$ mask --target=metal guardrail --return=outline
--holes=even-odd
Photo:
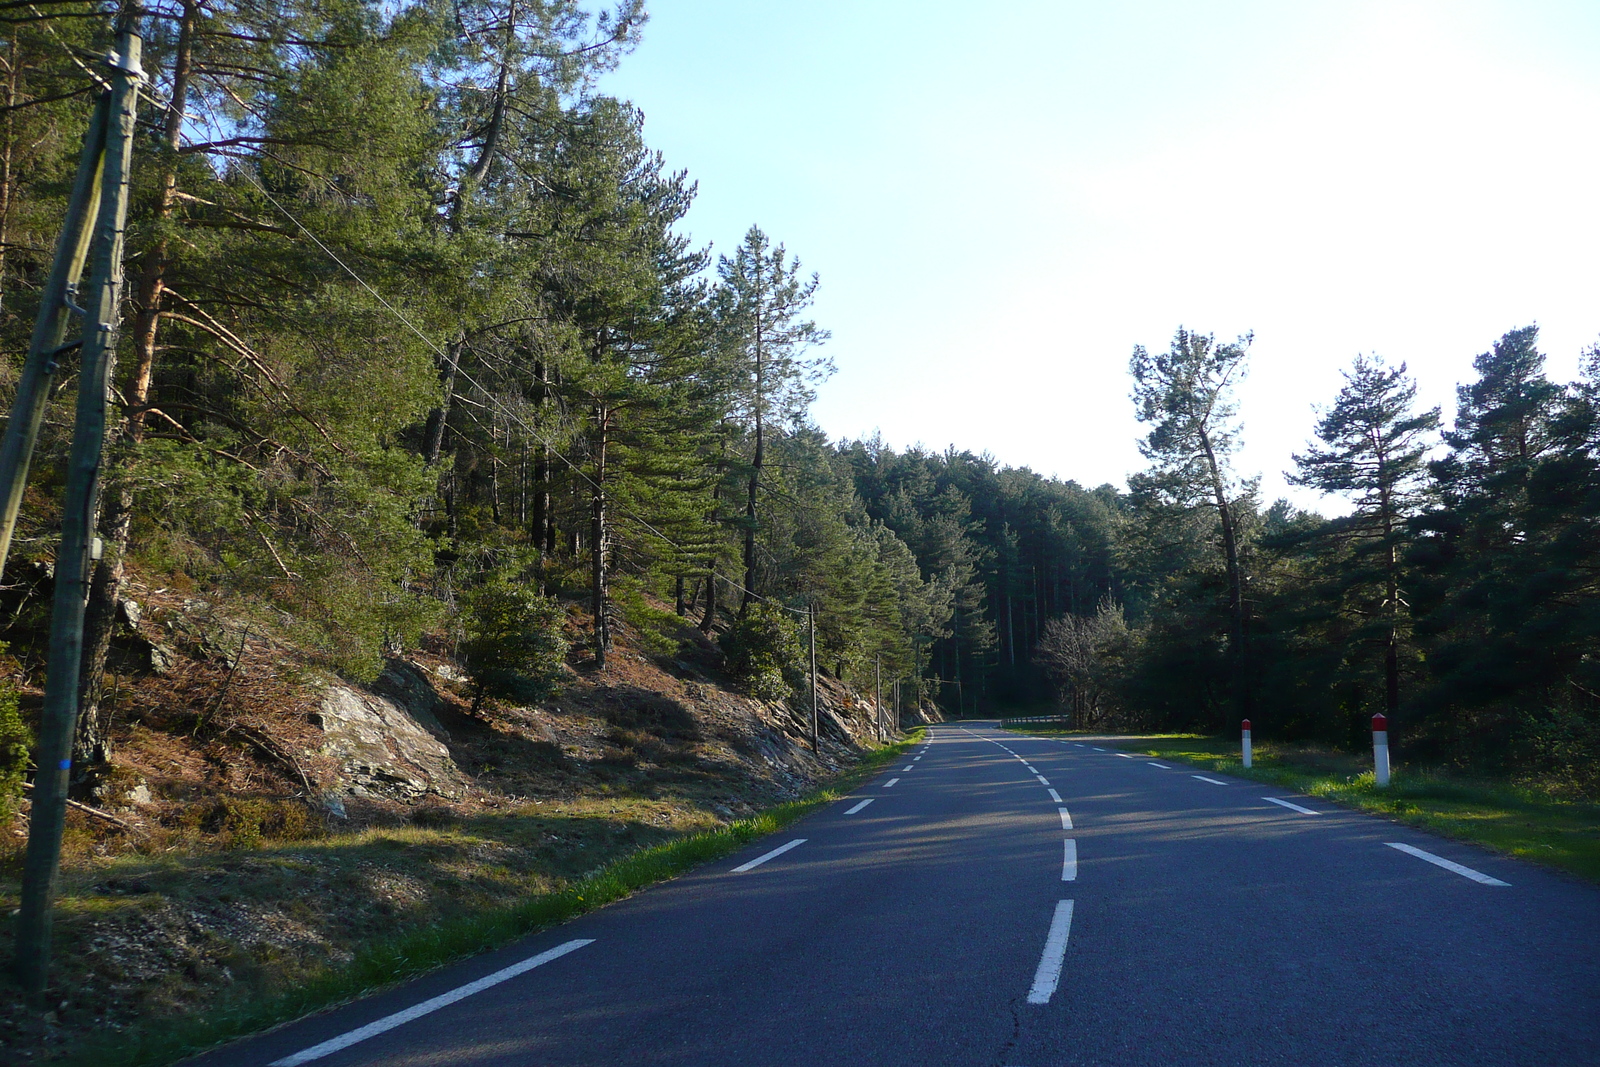
[[[1052,716],[1014,717],[1001,718],[1000,722],[1002,727],[1015,723],[1052,723],[1067,724],[1069,719],[1068,715],[1056,715]]]

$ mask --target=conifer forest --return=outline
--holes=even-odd
[[[1356,748],[1380,711],[1406,757],[1502,774],[1539,774],[1593,796],[1600,776],[1600,347],[1587,352],[1579,381],[1551,381],[1532,325],[1487,338],[1452,412],[1421,408],[1402,353],[1352,356],[1342,389],[1307,419],[1291,479],[1349,503],[1332,519],[1267,500],[1233,458],[1251,415],[1234,400],[1251,344],[1180,327],[1167,347],[1130,349],[1128,386],[1147,463],[1124,488],[1048,478],[977,452],[828,438],[808,412],[831,367],[803,235],[750,229],[736,248],[705,249],[684,232],[695,178],[651,148],[640,109],[595,87],[640,39],[643,0],[597,10],[568,0],[149,0],[138,17],[144,49],[117,355],[76,749],[79,762],[107,759],[106,636],[130,572],[260,606],[261,616],[347,678],[375,677],[386,655],[445,634],[484,694],[538,695],[566,660],[604,666],[618,627],[660,635],[687,619],[724,650],[729,670],[755,692],[780,695],[800,668],[810,618],[822,671],[871,691],[875,670],[950,717],[1060,711],[1081,727],[1227,732],[1250,717],[1257,735]],[[8,409],[112,39],[108,9],[82,0],[0,3],[0,328]],[[40,581],[55,553],[76,379],[64,354],[5,582]],[[28,599],[9,622],[8,656],[38,661],[41,599]],[[18,781],[27,758],[16,730],[0,758]]]

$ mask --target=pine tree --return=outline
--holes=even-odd
[[[1215,511],[1226,575],[1234,694],[1242,712],[1249,715],[1249,688],[1245,678],[1248,634],[1247,611],[1239,541],[1240,526],[1235,504],[1242,495],[1227,464],[1239,437],[1234,389],[1243,376],[1251,335],[1242,336],[1232,343],[1217,344],[1213,337],[1179,328],[1167,352],[1154,355],[1137,345],[1130,362],[1136,416],[1152,427],[1139,445],[1151,467],[1129,481],[1135,494],[1145,493],[1164,505],[1190,510],[1204,505]]]
[[[757,588],[756,540],[760,522],[760,495],[766,463],[767,435],[772,428],[793,424],[812,399],[812,386],[830,369],[826,361],[806,355],[810,348],[827,341],[829,334],[801,316],[810,307],[819,281],[816,275],[802,280],[800,263],[781,244],[773,248],[760,228],[752,225],[733,257],[719,257],[718,319],[731,357],[738,360],[743,384],[737,404],[750,432],[750,452],[747,466],[744,517],[744,588],[739,611],[746,611]]]
[[[1374,620],[1381,627],[1384,652],[1384,709],[1393,718],[1400,709],[1400,648],[1409,615],[1407,592],[1402,583],[1402,557],[1408,534],[1406,522],[1420,510],[1426,485],[1425,457],[1440,422],[1437,408],[1415,413],[1416,386],[1403,363],[1391,369],[1379,358],[1360,355],[1345,374],[1345,385],[1315,428],[1321,443],[1294,457],[1298,472],[1290,476],[1290,483],[1353,497],[1355,513],[1327,525],[1326,536],[1352,544],[1346,574],[1341,581],[1344,597],[1355,597],[1354,610]],[[1376,595],[1360,592],[1374,587]]]

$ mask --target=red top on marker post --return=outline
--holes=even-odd
[[[1247,719],[1242,720],[1242,730],[1246,732],[1251,731],[1251,722]]]
[[[1372,729],[1375,733],[1387,731],[1387,720],[1385,715],[1379,713],[1372,716]]]

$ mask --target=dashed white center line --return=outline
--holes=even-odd
[[[1263,797],[1262,799],[1303,814],[1312,815],[1318,815],[1320,812],[1283,799],[1270,797]]]
[[[1061,819],[1063,829],[1068,830],[1074,829],[1069,811],[1064,807],[1058,808]]]
[[[1060,900],[1056,907],[1042,955],[1027,1000],[1029,1004],[1042,1005],[1049,1002],[1058,985],[1069,938],[1074,904],[1073,900]]]
[[[901,779],[898,777],[891,779],[885,783],[884,788],[888,788],[893,786]]]
[[[1073,743],[1074,747],[1087,747],[1082,743]]]
[[[1508,883],[1407,844],[1391,842],[1385,842],[1387,846],[1409,854],[1484,885],[1510,887]]]
[[[1164,769],[1173,769],[1169,766],[1155,761],[1147,761],[1149,765]]]
[[[860,811],[873,802],[872,797],[861,801],[843,813],[847,815],[852,815]]]
[[[1102,747],[1094,746],[1092,750],[1099,752],[1103,752],[1108,751]]]
[[[791,850],[804,843],[808,839],[795,839],[780,847],[762,855],[746,863],[732,869],[732,873],[743,873],[763,864],[770,860]]]
[[[570,941],[477,980],[351,1031],[273,1062],[269,1067],[295,1067],[325,1057],[362,1041],[400,1026],[517,976],[592,943],[594,939],[580,939]]]
[[[1121,758],[1126,758],[1133,759],[1137,757],[1124,753],[1114,753]]]
[[[921,755],[918,755],[913,758],[913,762],[919,761],[922,757]]]
[[[1064,857],[1062,875],[1062,881],[1075,881],[1077,874],[1077,852],[1075,839],[1067,838],[1064,842]]]
[[[913,766],[908,764],[901,773],[908,772],[914,768]]]
[[[1191,775],[1193,778],[1216,785],[1223,786],[1228,784],[1225,782],[1200,775]]]
[[[1049,781],[1045,777],[1041,775],[1035,774],[1035,776],[1040,783],[1048,787],[1050,785]]]
[[[1059,804],[1063,803],[1062,799],[1054,789],[1049,789],[1047,790],[1053,801]]]

